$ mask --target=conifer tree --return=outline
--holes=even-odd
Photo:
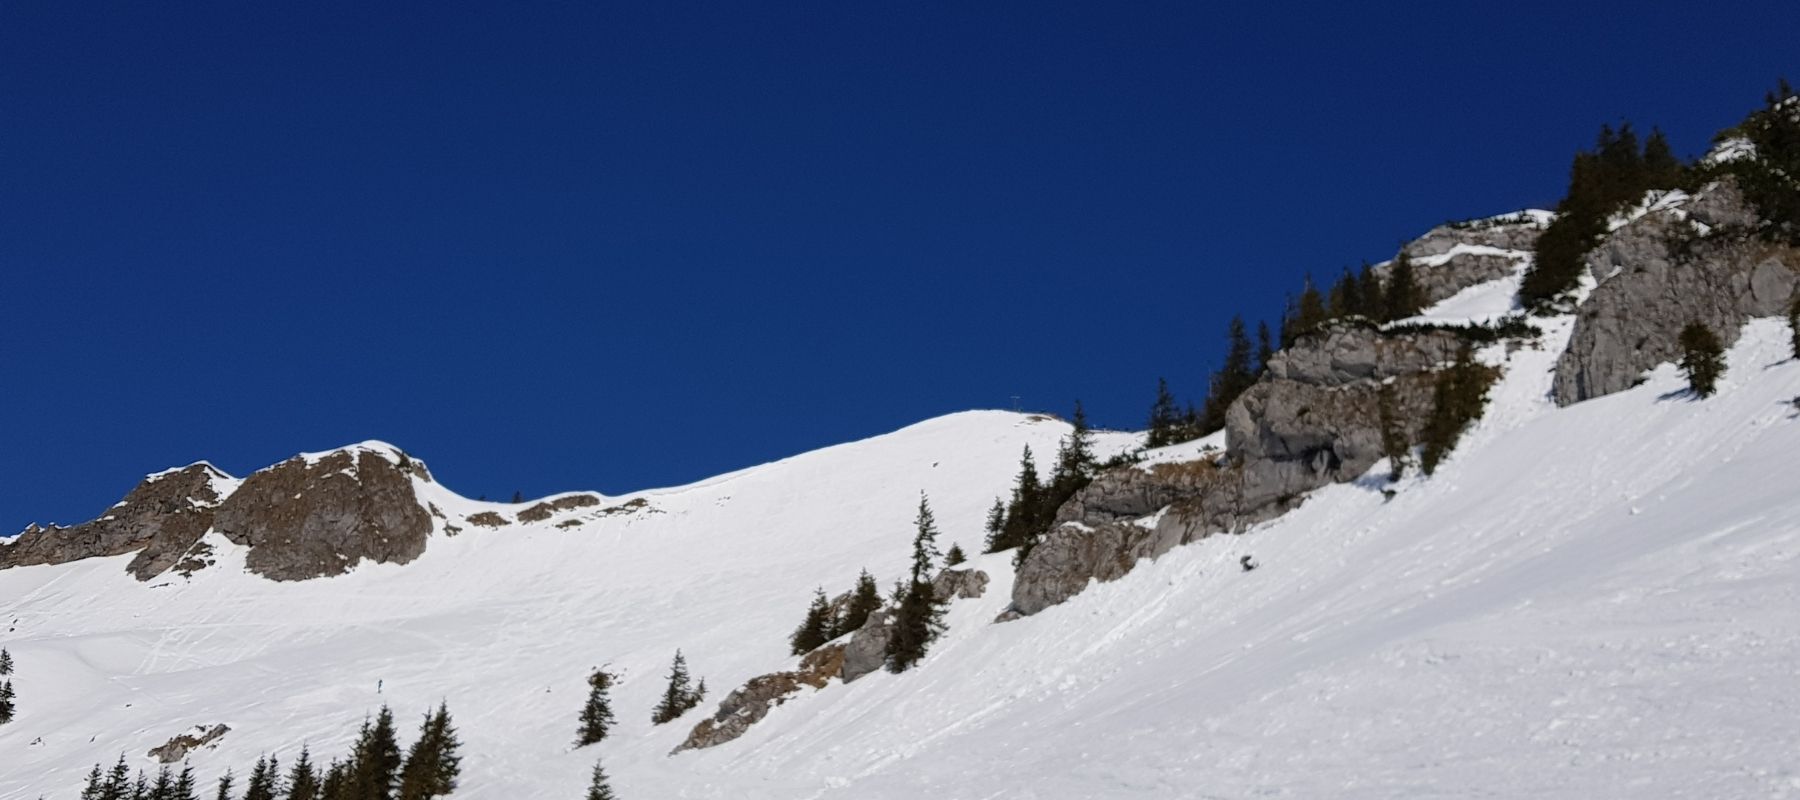
[[[421,725],[419,737],[410,750],[400,773],[398,800],[428,800],[450,794],[456,789],[460,771],[459,742],[447,711],[447,704],[441,702],[435,711],[427,714]]]
[[[287,780],[288,792],[286,800],[320,800],[320,780],[311,762],[308,748],[304,747],[291,767]]]
[[[253,768],[246,784],[243,800],[274,800],[280,792],[279,779],[280,774],[278,760],[273,757],[259,757]]]
[[[85,786],[80,796],[80,800],[101,800],[104,793],[105,781],[100,765],[96,763],[87,776]]]
[[[345,800],[349,783],[349,768],[347,764],[334,759],[329,763],[320,782],[319,800]]]
[[[1005,544],[1002,535],[1006,519],[1006,505],[1000,498],[996,497],[987,517],[985,525],[986,536],[985,541],[985,552],[990,553],[1005,549]]]
[[[1095,463],[1092,448],[1092,436],[1082,404],[1077,400],[1073,411],[1071,433],[1061,440],[1051,484],[1059,491],[1073,491],[1075,486],[1085,484]]]
[[[576,746],[581,747],[601,741],[607,736],[614,722],[614,714],[610,707],[610,689],[616,680],[615,676],[603,669],[596,669],[589,677],[590,692],[580,716]]]
[[[1227,351],[1222,368],[1213,375],[1204,410],[1200,418],[1197,433],[1206,434],[1223,428],[1227,411],[1232,403],[1256,381],[1252,360],[1251,344],[1241,317],[1234,316],[1229,325]]]
[[[1270,361],[1275,353],[1272,342],[1270,330],[1266,322],[1259,320],[1258,334],[1257,371],[1259,375],[1267,371]]]
[[[1001,550],[1026,546],[1040,528],[1042,499],[1045,489],[1040,482],[1030,447],[1026,445],[1022,454],[1019,473],[1010,503],[1007,508],[999,542]]]
[[[195,776],[191,766],[184,762],[182,768],[178,774],[173,788],[170,795],[171,800],[197,800],[197,788]],[[313,798],[303,796],[301,797],[290,797],[290,800],[313,800]]]
[[[1383,321],[1385,313],[1385,292],[1381,280],[1371,265],[1365,261],[1361,266],[1358,276],[1359,301],[1363,315],[1377,321]]]
[[[1418,286],[1411,255],[1403,249],[1391,264],[1386,286],[1386,297],[1384,316],[1386,320],[1397,320],[1415,315],[1424,307],[1423,296]]]
[[[910,578],[896,612],[893,629],[886,647],[886,666],[892,672],[899,673],[909,668],[925,655],[931,643],[942,630],[942,605],[934,595],[931,583],[931,574],[937,554],[935,542],[938,533],[928,500],[922,492],[915,524],[916,528]]]
[[[1788,322],[1790,326],[1791,348],[1794,359],[1800,359],[1800,297],[1796,297],[1792,304],[1788,313]]]
[[[818,588],[802,623],[790,636],[790,649],[793,655],[803,655],[821,646],[832,638],[834,623],[831,604],[822,588]]]
[[[967,561],[966,555],[958,544],[953,544],[949,551],[945,554],[945,563],[946,567],[958,565]]]
[[[159,767],[149,789],[147,796],[148,800],[175,800],[175,793],[176,784],[174,775],[170,767],[166,764]]]
[[[393,790],[402,760],[397,741],[392,712],[384,705],[378,713],[373,726],[365,723],[354,749],[346,788],[349,800],[392,800]]]
[[[675,720],[699,702],[698,694],[693,690],[684,655],[678,650],[673,660],[664,696],[653,711],[652,719],[654,724],[663,724]]]
[[[1146,447],[1153,448],[1174,444],[1180,423],[1180,413],[1177,408],[1176,401],[1169,389],[1166,379],[1159,378],[1156,398],[1149,417]]]
[[[150,785],[146,775],[141,768],[136,774],[135,780],[129,793],[130,800],[148,800],[150,789]]]
[[[616,795],[611,788],[601,763],[597,760],[593,769],[586,800],[618,800]]]
[[[0,647],[0,677],[10,676],[13,672],[14,668],[14,661],[8,650]]]
[[[862,628],[871,614],[881,608],[882,601],[876,580],[864,569],[859,576],[843,618],[840,623],[841,632],[853,632]]]
[[[1328,320],[1328,314],[1323,299],[1309,274],[1299,299],[1298,308],[1293,327],[1294,335],[1303,335],[1312,331]]]
[[[1683,353],[1680,365],[1687,376],[1691,391],[1700,398],[1710,397],[1716,390],[1717,379],[1724,373],[1723,347],[1717,336],[1705,324],[1695,321],[1684,327],[1679,336],[1679,343]]]
[[[217,784],[217,790],[215,796],[216,800],[232,800],[232,794],[231,792],[234,780],[233,774],[228,767],[225,774],[221,776]]]
[[[1646,183],[1651,188],[1671,189],[1681,186],[1684,168],[1681,162],[1674,154],[1663,132],[1658,128],[1653,127],[1644,144],[1643,161],[1643,169]]]
[[[16,714],[16,697],[12,682],[8,681],[0,681],[0,725],[8,724],[13,720]]]
[[[1328,315],[1332,318],[1340,318],[1362,314],[1360,287],[1351,271],[1346,267],[1327,295],[1327,305]]]
[[[1432,475],[1440,462],[1451,452],[1467,425],[1481,416],[1494,374],[1492,370],[1475,362],[1471,348],[1466,343],[1462,348],[1454,365],[1439,372],[1434,388],[1433,409],[1424,426],[1419,468],[1426,475]]]
[[[511,501],[512,504],[520,504],[524,502],[524,498],[521,491],[515,491]]]

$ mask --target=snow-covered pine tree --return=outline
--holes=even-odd
[[[830,602],[821,586],[815,590],[815,595],[801,624],[790,636],[790,649],[793,655],[801,655],[810,652],[833,638],[835,623]]]
[[[0,648],[0,677],[10,676],[14,670],[14,661],[8,650],[4,648]]]
[[[585,800],[618,800],[617,796],[610,787],[608,778],[600,762],[596,761],[592,773],[589,788]]]
[[[15,692],[12,683],[9,679],[8,681],[0,681],[0,725],[8,724],[14,719],[16,712]]]
[[[576,746],[581,747],[601,741],[607,736],[614,722],[614,714],[610,706],[609,690],[617,678],[602,668],[597,670],[587,679],[591,690],[580,716]]]
[[[916,529],[910,578],[897,610],[894,627],[886,648],[886,666],[892,672],[899,673],[909,668],[925,655],[931,642],[942,630],[942,606],[934,595],[931,583],[931,574],[937,554],[934,542],[938,532],[926,495],[922,494],[915,522]]]

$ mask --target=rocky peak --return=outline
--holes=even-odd
[[[72,527],[29,527],[12,545],[0,551],[0,568],[63,563],[87,558],[123,555],[159,542],[181,543],[181,551],[207,531],[217,508],[231,496],[238,481],[209,464],[202,462],[150,475],[97,519]],[[143,578],[149,577],[139,572],[135,560],[131,571]]]
[[[299,455],[251,475],[219,510],[213,524],[216,531],[235,543],[249,548],[246,564],[251,572],[276,580],[295,580],[343,574],[365,558],[378,563],[407,563],[422,554],[432,527],[431,516],[415,493],[414,480],[431,481],[426,465],[396,448],[379,442],[367,442],[331,451]]]

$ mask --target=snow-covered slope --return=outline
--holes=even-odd
[[[918,491],[928,491],[949,540],[976,546],[984,509],[1010,482],[1023,443],[1047,460],[1065,426],[1006,413],[969,413],[678,489],[644,494],[648,510],[590,517],[577,529],[518,525],[434,538],[424,556],[408,566],[363,566],[344,577],[279,584],[239,573],[231,545],[216,540],[222,563],[193,577],[137,584],[114,558],[0,571],[1,641],[17,656],[21,718],[0,732],[0,797],[71,796],[88,765],[144,750],[195,724],[232,724],[220,748],[193,757],[202,774],[248,765],[261,751],[341,753],[364,713],[387,701],[404,717],[446,698],[465,736],[464,798],[576,797],[595,756],[603,756],[622,798],[1756,797],[1800,796],[1800,500],[1791,469],[1800,441],[1800,364],[1787,359],[1787,326],[1763,319],[1747,327],[1717,397],[1695,402],[1667,365],[1638,388],[1559,410],[1546,399],[1551,368],[1572,320],[1549,320],[1542,347],[1482,353],[1507,367],[1487,415],[1431,479],[1345,484],[1320,490],[1297,511],[1245,535],[1207,538],[1032,617],[995,625],[1011,582],[1005,554],[977,559],[996,578],[985,597],[952,606],[949,633],[916,670],[801,693],[732,744],[669,756],[701,711],[663,728],[647,723],[669,659],[679,646],[717,698],[748,676],[787,666],[784,641],[817,584],[840,590],[865,565],[889,582],[904,562]],[[576,752],[569,747],[588,669],[605,661],[624,672],[615,737]],[[1248,553],[1262,565],[1248,574],[1236,565]]]

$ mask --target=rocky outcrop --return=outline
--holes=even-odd
[[[249,547],[246,564],[251,572],[276,580],[297,580],[342,574],[364,559],[380,563],[407,563],[423,553],[432,527],[431,517],[414,493],[413,478],[430,479],[422,464],[387,446],[363,445],[316,456],[299,456],[251,475],[219,509],[212,525],[234,543]]]
[[[182,734],[173,737],[165,744],[149,750],[147,755],[160,763],[169,764],[180,762],[192,752],[203,747],[213,747],[217,741],[230,731],[229,726],[221,724],[211,726],[199,725]]]
[[[226,500],[235,481],[209,464],[199,463],[149,476],[98,519],[73,527],[30,527],[9,546],[0,549],[0,568],[63,563],[93,557],[115,556],[143,550],[127,569],[144,581],[168,569],[207,531],[221,503]]]
[[[674,752],[713,747],[736,739],[772,710],[804,687],[823,688],[840,669],[844,658],[845,646],[838,644],[828,644],[805,655],[796,670],[773,673],[752,678],[725,698],[713,716],[701,721]]]
[[[939,573],[933,581],[932,589],[935,597],[946,602],[953,599],[977,599],[985,593],[989,580],[987,573],[977,569],[959,569],[947,568]]]
[[[585,507],[598,506],[601,502],[599,497],[591,494],[580,493],[563,496],[554,500],[539,502],[517,513],[517,519],[521,522],[537,522],[547,520],[556,512]]]
[[[1694,320],[1707,325],[1729,347],[1750,317],[1784,315],[1800,287],[1800,251],[1770,244],[1745,233],[1757,219],[1732,181],[1726,180],[1701,192],[1688,203],[1652,211],[1614,231],[1588,256],[1588,268],[1600,283],[1581,306],[1568,348],[1558,362],[1553,390],[1555,401],[1564,405],[1620,391],[1636,384],[1647,370],[1680,357],[1677,340],[1681,329]]]
[[[1472,286],[1513,275],[1527,261],[1550,216],[1544,212],[1529,211],[1503,217],[1440,225],[1401,248],[1415,263],[1415,279],[1427,303],[1441,302]],[[1385,280],[1390,272],[1391,263],[1376,267],[1376,273]]]
[[[887,644],[891,637],[895,619],[893,612],[887,608],[871,613],[863,626],[852,634],[850,639],[845,643],[840,676],[846,684],[880,669],[885,665]]]
[[[1453,331],[1384,332],[1357,323],[1341,323],[1304,337],[1271,360],[1266,374],[1227,410],[1226,454],[1185,463],[1121,468],[1101,475],[1059,509],[1056,523],[1019,566],[1008,616],[1033,614],[1079,593],[1092,581],[1111,581],[1123,576],[1142,560],[1216,533],[1239,532],[1293,509],[1307,492],[1327,484],[1358,478],[1383,457],[1380,403],[1385,390],[1401,434],[1416,442],[1432,404],[1436,371],[1453,362],[1464,343]]]

